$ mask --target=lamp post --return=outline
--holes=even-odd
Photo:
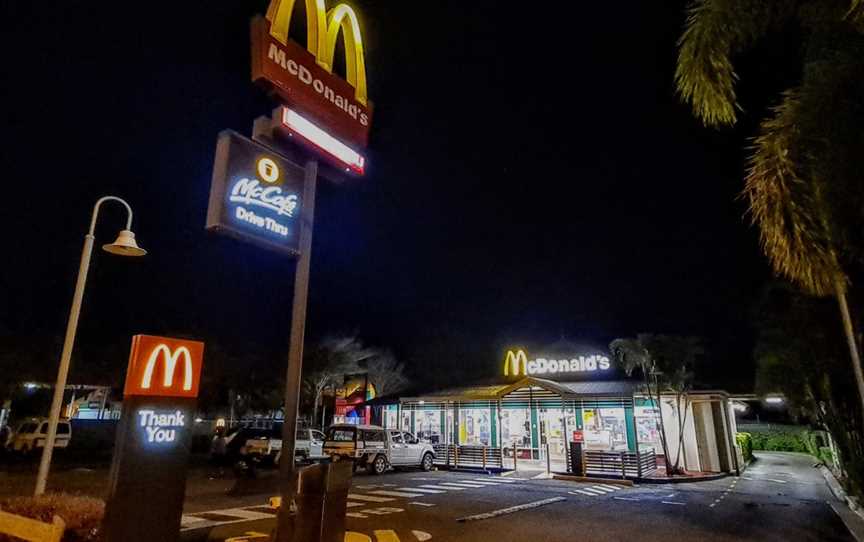
[[[54,446],[59,418],[77,327],[95,237],[94,233],[100,206],[107,201],[116,201],[123,205],[127,212],[126,228],[120,231],[115,241],[102,247],[106,252],[123,256],[142,256],[146,254],[145,250],[137,246],[131,227],[133,215],[131,207],[122,199],[111,195],[98,199],[94,206],[89,229],[85,237],[79,269],[64,341],[49,417],[48,432],[43,448],[35,489],[35,495],[40,495],[45,492]]]

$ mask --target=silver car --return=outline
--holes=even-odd
[[[369,425],[338,424],[328,428],[324,445],[324,452],[334,460],[349,460],[354,462],[355,468],[364,467],[370,474],[381,474],[391,467],[419,467],[426,472],[434,468],[435,451],[429,443],[422,442],[415,436],[408,432]]]

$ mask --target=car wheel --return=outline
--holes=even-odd
[[[377,455],[372,462],[367,465],[367,470],[370,474],[381,475],[386,471],[388,466],[386,458],[382,455]]]
[[[432,470],[434,465],[434,459],[432,454],[427,452],[423,457],[421,463],[421,467],[423,471],[428,472]]]

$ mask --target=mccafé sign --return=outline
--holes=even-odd
[[[305,175],[303,168],[287,160],[267,147],[227,129],[219,135],[213,172],[206,228],[293,255],[297,254],[299,249],[299,224]]]
[[[346,4],[339,4],[327,11],[324,0],[305,0],[307,45],[305,49],[289,38],[288,32],[295,9],[296,0],[272,0],[267,11],[266,18],[256,17],[251,25],[252,51],[252,80],[272,88],[280,98],[355,150],[363,149],[367,144],[372,115],[372,104],[368,100],[363,42],[358,18],[354,10]],[[340,35],[344,38],[346,57],[346,80],[332,73],[337,42]]]
[[[583,355],[560,359],[548,359],[542,357],[530,360],[523,349],[508,351],[505,357],[504,366],[504,376],[551,375],[570,373],[581,373],[603,371],[610,369],[610,359],[604,355]]]
[[[123,397],[137,396],[180,397],[194,398],[198,396],[204,346],[202,342],[145,335],[135,335],[133,339]],[[148,422],[142,426],[154,426]]]

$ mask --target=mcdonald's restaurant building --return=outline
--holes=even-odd
[[[690,472],[736,472],[743,462],[734,438],[736,430],[734,413],[727,393],[722,391],[695,391],[689,394],[689,401],[676,408],[674,394],[661,394],[661,408],[643,392],[641,378],[629,378],[615,366],[606,349],[561,342],[541,350],[542,356],[520,350],[508,352],[497,381],[474,386],[457,387],[412,396],[384,397],[371,401],[374,422],[414,433],[434,444],[439,464],[522,470],[548,470],[552,472],[621,475],[634,478],[650,475],[663,461],[659,422],[662,415],[673,462],[678,452],[679,432],[679,409],[684,422],[680,465]],[[574,450],[578,451],[582,459],[574,459]]]

